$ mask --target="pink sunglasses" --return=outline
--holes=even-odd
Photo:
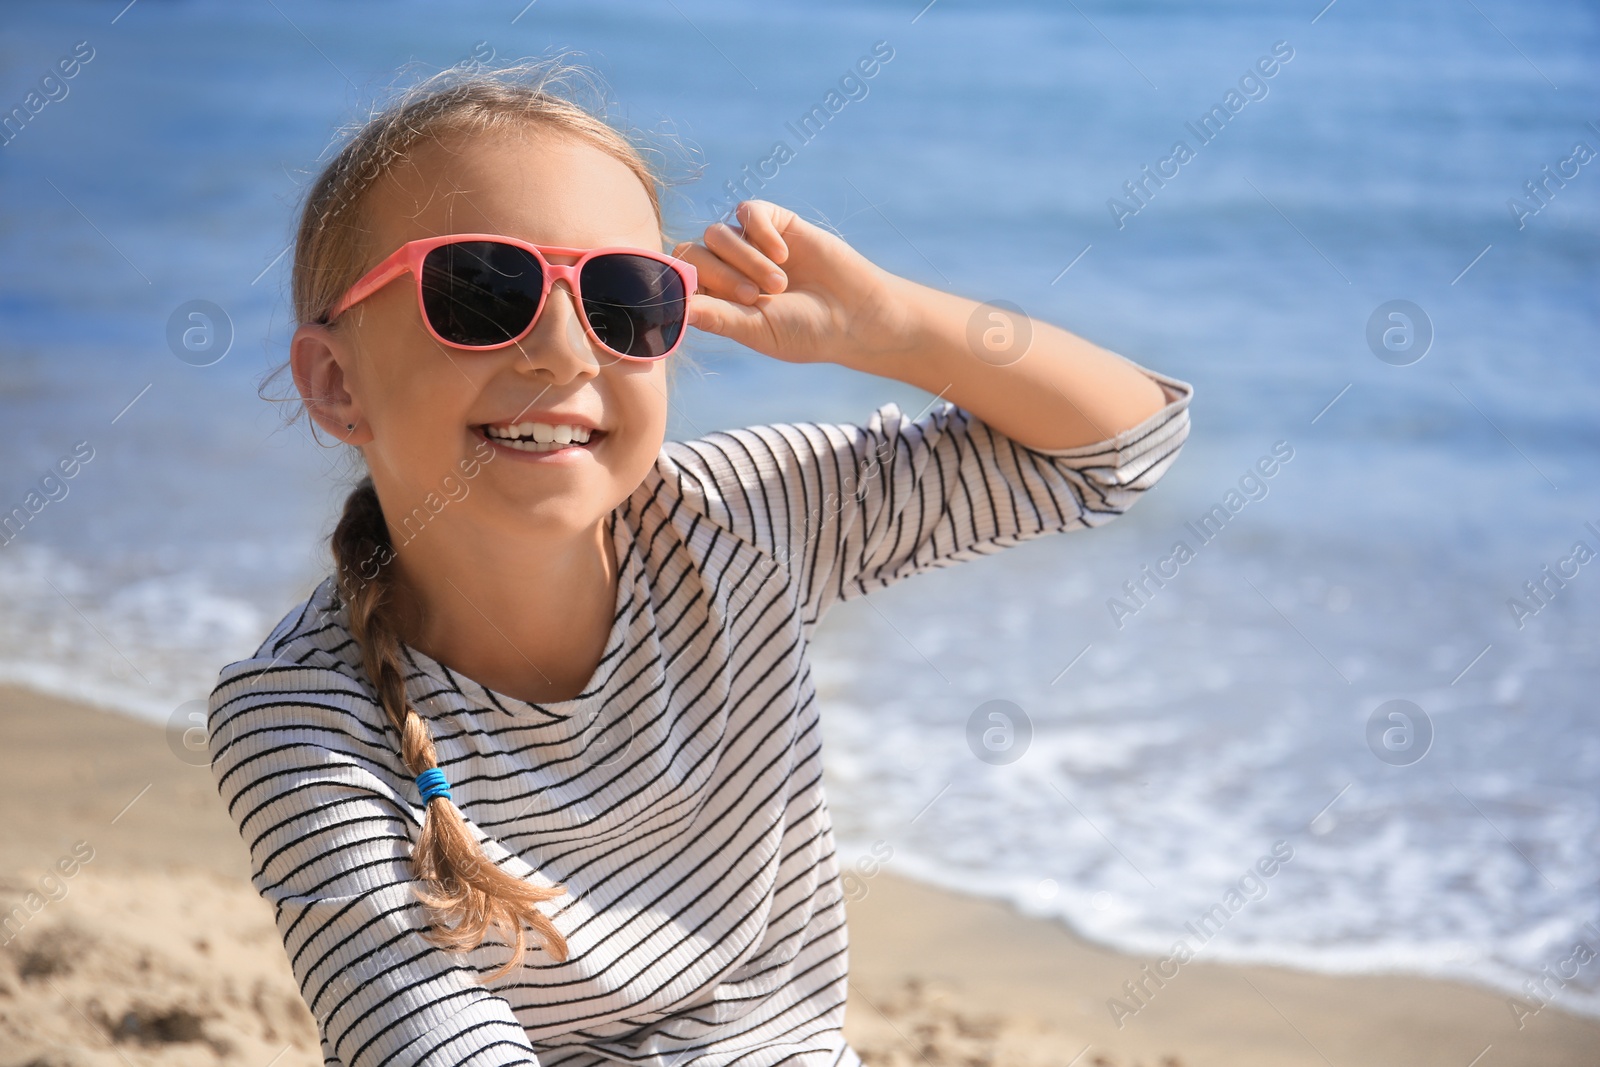
[[[352,286],[323,321],[327,324],[407,271],[415,277],[418,303],[430,334],[441,343],[460,349],[491,350],[509,346],[526,337],[539,319],[555,281],[565,281],[578,301],[587,334],[598,344],[623,359],[647,361],[662,359],[676,351],[684,337],[689,297],[697,290],[697,269],[688,262],[647,249],[618,246],[589,249],[536,245],[501,234],[454,234],[411,241],[399,247]],[[578,256],[574,264],[552,264],[545,256]]]

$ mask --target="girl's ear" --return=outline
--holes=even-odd
[[[352,354],[346,340],[324,324],[303,324],[297,328],[290,345],[290,361],[294,382],[314,423],[345,444],[362,445],[373,441],[373,435],[366,423],[358,401],[347,389],[344,363]]]

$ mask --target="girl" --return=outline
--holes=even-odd
[[[830,604],[1046,533],[1101,525],[1124,511],[1169,468],[1188,435],[1189,384],[1145,369],[1056,328],[924,287],[875,267],[840,238],[767,201],[741,202],[735,226],[717,223],[665,255],[657,178],[630,141],[558,88],[572,67],[539,64],[496,71],[453,70],[419,84],[359,129],[308,190],[293,260],[292,376],[314,425],[360,451],[368,474],[350,494],[332,539],[335,572],[282,620],[253,657],[224,668],[210,702],[208,730],[217,787],[242,836],[330,1064],[737,1065],[860,1063],[842,1036],[847,978],[845,912],[821,773],[818,709],[805,647]],[[914,384],[941,398],[915,420],[887,402],[864,425],[770,424],[666,443],[667,371],[691,325],[790,363],[831,362]]]

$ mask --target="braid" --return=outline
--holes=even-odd
[[[545,950],[559,962],[568,958],[567,940],[535,905],[566,893],[564,886],[539,887],[507,873],[488,859],[450,799],[439,795],[426,803],[424,820],[412,859],[418,898],[452,924],[424,935],[431,943],[451,951],[477,948],[492,923],[514,947],[510,961],[483,981],[495,981],[520,963],[529,945],[523,926],[532,926]],[[429,726],[406,698],[399,636],[392,617],[394,599],[386,566],[379,566],[369,578],[370,562],[394,558],[385,521],[371,477],[363,479],[350,494],[331,540],[339,590],[347,609],[350,631],[360,646],[365,671],[391,724],[399,734],[402,762],[413,777],[438,764]]]
[[[662,223],[661,189],[667,177],[645,157],[657,151],[610,125],[602,87],[583,69],[555,57],[492,69],[461,63],[411,86],[348,133],[345,143],[307,189],[298,224],[290,289],[297,323],[322,322],[340,295],[368,269],[373,255],[365,209],[373,185],[423,143],[451,133],[490,136],[525,128],[552,130],[597,148],[626,165],[642,183],[658,226]],[[566,939],[535,905],[566,893],[563,886],[539,887],[509,874],[489,861],[447,795],[426,801],[424,820],[411,860],[419,898],[453,925],[435,925],[426,937],[435,945],[456,951],[477,947],[492,924],[516,947],[511,961],[487,980],[500,978],[519,962],[529,945],[523,926],[532,926],[541,947],[559,962],[568,959]],[[400,756],[412,776],[436,766],[437,757],[427,723],[406,700],[397,600],[403,591],[386,571],[395,553],[374,486],[368,477],[352,490],[332,539],[338,589],[369,680],[400,741]],[[293,368],[287,361],[266,377],[261,388]],[[312,401],[293,396],[295,414]],[[595,89],[593,102],[585,100],[585,87]]]

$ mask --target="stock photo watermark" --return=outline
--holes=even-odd
[[[1434,740],[1434,729],[1430,717],[1420,706],[1409,700],[1398,698],[1381,703],[1370,715],[1366,724],[1365,735],[1369,750],[1382,762],[1391,766],[1400,767],[1413,765],[1426,756]]]
[[[63,501],[70,492],[69,482],[81,472],[82,466],[93,460],[95,452],[91,444],[86,439],[74,445],[71,452],[61,457],[52,469],[40,477],[36,488],[29,489],[21,502],[0,515],[0,547],[7,546],[19,536],[24,528],[51,503]]]
[[[1553,566],[1549,564],[1543,565],[1539,576],[1524,583],[1522,596],[1512,596],[1507,599],[1507,607],[1519,631],[1525,627],[1528,619],[1536,616],[1553,602],[1566,585],[1580,574],[1580,568],[1595,558],[1595,550],[1583,540],[1576,540],[1567,555],[1558,559]],[[1600,534],[1593,522],[1585,522],[1585,528],[1600,539]]]
[[[596,709],[581,731],[584,746],[579,758],[582,764],[589,767],[612,766],[619,762],[631,748],[636,735],[632,715],[625,713],[620,717],[601,725],[601,717],[604,707]]]
[[[1025,355],[1031,346],[1033,331],[1031,319],[1021,307],[1009,301],[997,299],[984,302],[974,309],[968,319],[966,335],[969,350],[980,360],[992,366],[1001,367],[1016,363]]]
[[[1567,182],[1578,177],[1582,167],[1595,158],[1595,150],[1586,141],[1576,141],[1566,157],[1559,159],[1553,167],[1549,164],[1543,165],[1538,175],[1524,182],[1525,196],[1512,196],[1507,199],[1507,207],[1519,230],[1525,229],[1528,219],[1536,215],[1554,201],[1558,191],[1565,188]]]
[[[65,100],[71,91],[70,83],[95,56],[95,50],[88,40],[83,40],[73,45],[71,52],[63,56],[39,78],[37,86],[27,92],[21,103],[0,116],[0,145],[9,146],[23,130],[50,104]]]
[[[50,904],[65,899],[71,889],[67,882],[94,858],[94,849],[86,840],[75,841],[70,853],[57,860],[51,871],[40,878],[36,888],[27,892],[20,903],[9,912],[0,917],[0,928],[4,933],[4,940],[0,940],[0,946],[10,944],[30,921]]]
[[[1193,959],[1201,949],[1220,933],[1227,923],[1249,905],[1264,898],[1269,892],[1268,881],[1294,858],[1294,848],[1285,840],[1279,840],[1233,883],[1229,885],[1221,900],[1184,925],[1189,937],[1176,940],[1168,955],[1152,964],[1144,964],[1138,977],[1124,981],[1122,989],[1126,999],[1109,997],[1106,1005],[1119,1030],[1124,1028],[1127,1021],[1149,1006],[1158,991],[1180,974],[1182,965]],[[1190,937],[1196,942],[1191,948]]]
[[[209,704],[207,700],[191,700],[179,705],[169,716],[165,730],[168,747],[179,760],[190,766],[205,767],[210,765],[211,757],[208,747],[207,722]]]
[[[198,299],[188,301],[176,308],[169,317],[166,328],[166,336],[169,349],[178,359],[192,366],[205,367],[217,363],[229,353],[234,337],[234,330],[231,319],[223,308],[212,301]]]
[[[1366,324],[1365,335],[1369,349],[1380,360],[1393,366],[1408,366],[1421,360],[1431,348],[1435,336],[1431,319],[1420,306],[1408,300],[1396,299],[1380,304],[1370,315]]]
[[[1557,998],[1568,983],[1579,976],[1581,970],[1596,959],[1597,951],[1588,941],[1578,940],[1573,943],[1562,958],[1553,965],[1547,964],[1541,968],[1538,979],[1524,980],[1523,989],[1527,996],[1526,1000],[1516,997],[1508,998],[1507,1004],[1519,1031],[1526,1027],[1528,1019],[1536,1016]],[[1600,945],[1600,930],[1593,922],[1585,921],[1583,927],[1596,939],[1595,944]]]
[[[1248,503],[1264,500],[1270,493],[1268,482],[1294,457],[1294,448],[1285,439],[1274,443],[1271,452],[1262,456],[1238,479],[1237,488],[1229,488],[1222,500],[1195,520],[1185,522],[1184,527],[1197,543],[1194,548],[1182,537],[1175,542],[1167,556],[1142,567],[1138,577],[1124,581],[1122,588],[1126,598],[1113,596],[1107,599],[1106,606],[1117,629],[1124,629],[1127,620],[1149,606],[1158,591],[1181,573],[1181,568],[1197,557],[1199,549],[1211,543],[1233,517],[1241,512]]]
[[[439,491],[429,491],[421,502],[397,521],[391,520],[391,529],[404,534],[404,539],[392,544],[379,545],[363,560],[354,566],[354,574],[364,583],[374,580],[384,567],[395,560],[397,551],[416,539],[433,519],[437,517],[451,503],[459,503],[469,495],[471,488],[467,483],[481,473],[481,467],[494,459],[494,448],[485,441],[479,441],[472,456],[459,461],[458,466],[462,473],[462,480],[448,474],[442,479]],[[345,573],[350,574],[352,569],[347,565]]]
[[[893,457],[895,446],[886,438],[866,447],[864,455],[858,458],[855,469],[844,474],[839,489],[825,492],[820,503],[806,511],[801,518],[801,529],[789,528],[789,540],[774,546],[770,554],[772,566],[763,573],[753,575],[729,589],[730,598],[744,588],[751,579],[759,577],[754,589],[759,588],[793,563],[804,558],[805,551],[828,527],[828,521],[843,512],[846,501],[853,500],[859,505],[866,500],[869,484],[878,478],[883,468]]]
[[[1153,200],[1156,193],[1181,173],[1181,168],[1197,157],[1198,151],[1216,139],[1235,116],[1242,112],[1248,103],[1265,100],[1271,90],[1268,84],[1296,54],[1288,41],[1281,40],[1273,44],[1270,54],[1262,56],[1238,79],[1237,88],[1230,88],[1219,103],[1214,105],[1197,119],[1185,122],[1184,129],[1195,141],[1194,148],[1183,137],[1175,141],[1168,154],[1153,165],[1143,165],[1139,176],[1122,183],[1126,200],[1114,196],[1107,199],[1106,204],[1112,220],[1120,231],[1125,228],[1127,219],[1140,213]]]
[[[1010,700],[996,699],[980,704],[969,716],[964,731],[969,750],[982,762],[995,766],[1009,765],[1022,758],[1031,743],[1033,730],[1030,718],[1020,706]]]
[[[732,216],[739,202],[753,197],[780,174],[781,168],[794,160],[799,150],[811,142],[850,103],[866,99],[870,91],[869,82],[881,72],[882,66],[895,59],[895,50],[885,39],[872,45],[870,53],[857,59],[853,67],[837,79],[837,88],[829,88],[820,103],[813,105],[795,121],[785,121],[785,129],[794,136],[798,145],[791,145],[786,138],[775,141],[766,157],[740,168],[740,178],[726,180],[723,186],[727,195],[705,201],[710,217],[724,221]]]
[[[870,880],[875,877],[892,858],[894,854],[893,847],[883,840],[879,839],[873,842],[869,854],[859,856],[853,864],[842,871],[840,878],[845,900],[852,903],[860,901],[868,895]]]

